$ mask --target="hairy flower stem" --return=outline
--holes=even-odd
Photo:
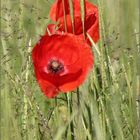
[[[65,30],[66,33],[67,31],[67,22],[66,17],[65,4],[65,0],[62,0],[63,7],[64,17]]]
[[[79,88],[77,88],[77,104],[79,110],[80,104],[80,95]]]
[[[72,120],[70,124],[71,134],[71,139],[74,140],[75,140],[74,135],[74,125]],[[71,94],[70,105],[70,113],[71,115],[73,111],[72,108],[72,101],[73,103],[72,99],[72,95]]]
[[[86,38],[85,25],[85,15],[86,11],[85,8],[86,10],[85,5],[85,0],[81,0],[81,4],[80,2],[81,8],[81,16],[82,22],[83,34],[85,40]]]
[[[73,7],[73,1],[71,0],[69,0],[70,14],[72,27],[73,34],[75,34],[75,27],[74,22],[75,24],[74,19],[74,7],[73,9],[74,5]]]
[[[73,106],[72,93],[70,94],[68,94],[67,97],[68,104],[70,115],[72,116],[73,111],[72,106]],[[74,127],[73,120],[71,120],[70,125],[71,139],[71,140],[75,140],[74,133]]]

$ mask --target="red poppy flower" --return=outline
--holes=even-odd
[[[50,36],[46,35],[42,36],[39,42],[37,43],[32,52],[32,56],[36,78],[43,92],[44,92],[46,96],[50,98],[54,97],[60,92],[64,92],[71,91],[75,89],[81,84],[82,84],[86,77],[93,64],[93,56],[90,47],[83,40],[79,40],[79,37],[76,36],[72,34],[55,34]]]
[[[67,28],[67,32],[72,33],[73,33],[72,22],[70,14],[70,11],[69,0],[56,0],[54,4],[52,5],[50,13],[50,17],[51,17],[53,21],[59,21],[58,27],[60,31],[65,31],[65,27],[68,27]],[[85,1],[85,22],[84,24],[85,32],[89,34],[95,43],[99,40],[99,25],[98,8],[96,6],[91,3],[90,3],[86,0]],[[83,38],[83,29],[82,24],[81,13],[80,0],[73,0],[74,19],[74,33],[82,38]],[[88,38],[87,41],[89,42]],[[64,5],[63,3],[64,1]],[[65,25],[66,23],[66,26]]]

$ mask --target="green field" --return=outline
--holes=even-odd
[[[1,140],[139,140],[140,138],[140,65],[139,22],[139,0],[89,0],[98,6],[100,17],[100,40],[97,44],[98,52],[93,46],[93,50],[95,57],[94,67],[84,84],[75,91],[68,94],[61,94],[53,99],[49,99],[43,95],[36,81],[34,74],[31,56],[31,51],[38,40],[44,33],[47,25],[52,22],[49,17],[49,10],[54,0],[1,0],[1,47],[0,52],[1,56],[1,84],[0,82],[1,93],[0,97],[1,103],[0,120],[1,131],[0,129]]]

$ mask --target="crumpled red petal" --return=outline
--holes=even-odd
[[[57,21],[59,22],[58,29],[59,27],[58,31],[65,32],[65,21],[66,19],[67,28],[67,32],[72,33],[73,33],[72,24],[70,13],[70,9],[68,0],[65,0],[64,7],[63,6],[63,0],[56,0],[52,7],[51,6],[50,17],[53,19],[51,20]],[[89,34],[95,43],[97,43],[99,39],[99,23],[98,8],[94,5],[86,0],[85,3],[85,32]],[[75,30],[74,34],[78,35],[82,38],[84,39],[83,32],[82,22],[81,17],[81,13],[80,0],[73,0],[74,16],[74,30]],[[91,45],[91,44],[88,38],[86,38],[87,42]],[[65,19],[64,16],[64,8],[65,10]]]

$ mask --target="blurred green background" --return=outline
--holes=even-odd
[[[68,94],[60,94],[56,99],[48,99],[41,92],[35,79],[33,69],[31,57],[31,51],[35,44],[46,29],[47,24],[52,22],[49,17],[49,10],[54,0],[1,0],[1,46],[0,50],[1,58],[1,99],[1,107],[0,118],[1,132],[0,130],[1,140],[140,140],[140,124],[139,112],[140,100],[140,84],[139,80],[140,76],[139,64],[140,56],[139,31],[139,0],[89,0],[98,6],[100,17],[100,31],[101,37],[99,42],[97,45],[100,52],[100,55],[93,49],[95,56],[95,63],[92,71],[86,81],[78,90]]]

